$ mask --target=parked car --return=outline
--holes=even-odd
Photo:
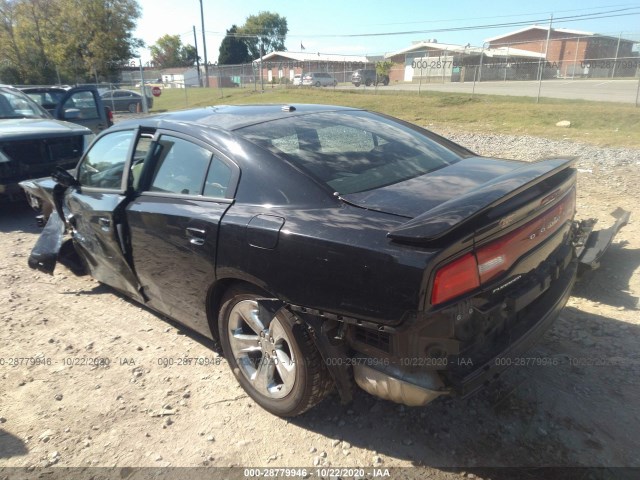
[[[389,75],[378,75],[375,69],[370,70],[364,69],[359,69],[354,71],[351,78],[351,82],[357,87],[364,83],[367,87],[373,84],[377,85],[380,84],[386,85],[385,86],[389,84]]]
[[[93,132],[81,124],[93,124],[95,128],[101,112],[104,116],[104,110],[98,98],[91,96],[94,103],[78,105],[81,99],[86,99],[92,92],[79,89],[67,91],[59,100],[53,115],[48,112],[20,90],[7,86],[0,86],[0,200],[24,198],[18,184],[22,180],[51,174],[55,167],[72,168],[77,164],[83,152],[94,137]],[[101,127],[107,127],[105,121]]]
[[[110,108],[104,105],[101,99],[98,89],[92,86],[76,87],[77,88],[65,87],[57,87],[31,86],[18,88],[51,114],[55,115],[56,110],[60,104],[61,100],[64,100],[62,109],[77,109],[81,112],[74,122],[87,127],[91,129],[94,133],[98,133],[107,128],[113,125],[113,114]]]
[[[114,111],[125,111],[133,113],[143,110],[142,101],[143,96],[135,91],[120,89],[106,91],[101,95],[102,101]],[[146,96],[147,105],[150,110],[153,106],[153,96]]]
[[[295,74],[292,83],[294,86],[298,86],[302,85],[302,74]]]
[[[56,206],[28,261],[31,266],[51,274],[58,260],[79,274],[83,272],[221,344],[224,355],[242,388],[261,406],[275,415],[296,416],[316,405],[335,387],[345,403],[351,399],[353,382],[373,395],[409,405],[423,405],[442,395],[469,394],[496,377],[515,358],[520,358],[556,318],[570,295],[579,262],[594,266],[629,213],[622,214],[613,228],[590,238],[592,223],[575,223],[576,175],[574,160],[550,159],[531,163],[482,157],[429,131],[388,116],[350,108],[315,105],[251,105],[194,109],[121,122],[102,134],[81,159],[74,174],[61,170],[51,179],[22,183],[28,193]]]
[[[305,73],[302,78],[302,84],[306,86],[314,86],[318,87],[325,86],[337,86],[337,81],[330,74],[321,72]]]

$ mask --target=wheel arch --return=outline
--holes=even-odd
[[[250,281],[243,279],[232,277],[219,279],[210,286],[206,298],[206,313],[211,335],[216,342],[220,341],[218,328],[219,316],[222,306],[222,301],[227,291],[234,286],[244,286],[251,289],[255,289],[263,292],[266,296],[277,297],[266,290],[265,285],[259,285],[264,282],[254,281]]]

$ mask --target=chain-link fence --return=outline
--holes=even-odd
[[[640,59],[637,41],[611,37],[571,36],[532,41],[504,42],[489,42],[479,47],[424,42],[410,51],[386,55],[393,63],[391,78],[397,82],[449,82],[513,80],[578,79],[637,78],[640,74]]]
[[[211,65],[207,68],[157,69],[148,66],[141,68],[131,65],[120,70],[119,86],[140,87],[141,83],[166,89],[201,87],[263,90],[309,86],[336,86],[340,89],[388,85],[387,89],[427,91],[438,90],[457,92],[544,96],[638,103],[640,92],[640,33],[615,36],[584,34],[558,29],[551,30],[536,26],[533,31],[541,38],[524,38],[522,33],[488,40],[481,46],[445,44],[433,40],[418,42],[403,50],[373,57],[321,54],[301,52],[273,52],[264,59],[241,65]],[[375,71],[380,62],[386,63],[387,71],[383,74]]]

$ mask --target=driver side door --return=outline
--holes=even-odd
[[[64,206],[67,211],[66,217],[77,252],[84,260],[93,278],[127,294],[140,301],[144,301],[141,286],[133,269],[131,251],[128,239],[126,217],[124,210],[128,199],[128,173],[133,157],[146,156],[152,142],[137,130],[121,130],[106,134],[94,142],[77,167],[77,185],[68,189],[65,195]]]

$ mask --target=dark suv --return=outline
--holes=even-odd
[[[24,198],[17,183],[23,180],[48,175],[57,167],[74,168],[82,154],[94,138],[94,133],[108,128],[110,121],[95,87],[85,87],[70,89],[56,97],[52,115],[31,97],[43,94],[43,89],[29,89],[29,95],[11,86],[0,85],[0,200]]]
[[[353,72],[351,82],[357,87],[363,83],[367,86],[374,84],[376,85],[381,84],[385,85],[385,86],[389,84],[389,75],[378,75],[374,69],[369,70],[367,69],[360,69]]]

